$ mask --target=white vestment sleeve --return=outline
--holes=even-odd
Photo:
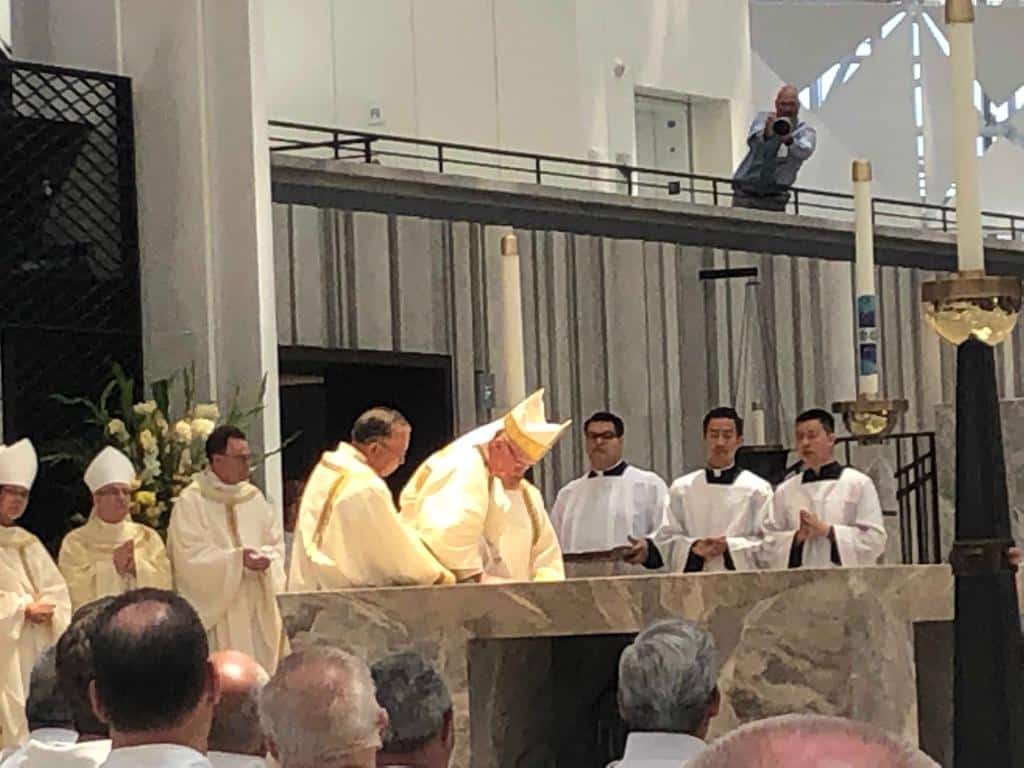
[[[544,503],[539,490],[527,483],[523,483],[525,493],[530,494],[531,504],[530,509],[537,513],[530,516],[535,527],[530,564],[532,581],[560,581],[566,579],[562,554],[555,531],[544,509]]]
[[[790,554],[799,525],[799,510],[790,515],[788,495],[781,486],[776,492],[767,511],[764,526],[765,534],[760,553],[761,567],[767,569],[786,569],[789,565]]]
[[[685,568],[690,551],[697,538],[689,536],[685,523],[685,509],[683,501],[683,494],[674,488],[668,494],[666,509],[662,525],[655,533],[652,540],[659,552],[667,570],[673,572],[682,572]]]
[[[557,536],[563,547],[566,546],[566,533],[564,530],[566,508],[568,504],[570,496],[569,487],[565,485],[558,493],[550,514],[551,524]]]
[[[772,506],[772,494],[770,490],[755,490],[751,495],[750,503],[752,507],[752,519],[742,521],[745,528],[749,525],[742,535],[726,535],[729,552],[734,566],[737,571],[761,569],[765,542],[765,525],[771,514]]]
[[[650,484],[644,488],[646,498],[644,500],[645,506],[641,515],[637,515],[635,519],[635,525],[639,530],[634,531],[634,538],[645,538],[654,536],[665,522],[665,512],[668,502],[669,490],[666,484],[658,478],[658,482]]]
[[[834,524],[833,528],[842,566],[859,566],[874,565],[885,549],[887,536],[884,526],[879,498],[873,483],[869,479],[860,485],[861,492],[858,499],[851,499],[845,503],[844,516],[852,524]]]
[[[212,538],[206,531],[203,503],[208,503],[226,514],[224,505],[205,501],[197,492],[187,489],[175,504],[168,530],[168,549],[173,569],[174,582],[178,590],[194,607],[208,630],[221,621],[231,605],[237,601],[242,584],[243,572],[242,548],[223,548],[212,543]]]
[[[271,563],[267,571],[270,581],[270,585],[274,595],[285,591],[287,578],[285,563],[283,516],[277,513],[269,502],[263,501],[270,510],[266,517],[267,523],[262,533],[259,552],[270,559]]]

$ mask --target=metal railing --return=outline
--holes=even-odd
[[[548,185],[608,191],[634,196],[678,196],[697,204],[730,205],[733,194],[731,179],[726,177],[473,145],[283,121],[271,121],[271,152],[312,154],[321,158],[390,165],[444,173],[457,173]],[[875,225],[908,226],[943,232],[956,231],[956,209],[950,206],[888,198],[873,198],[872,207]],[[792,187],[787,210],[794,213],[853,219],[853,194],[803,187]],[[1024,216],[997,212],[983,212],[983,224],[987,236],[1018,241],[1024,234]]]
[[[892,434],[885,438],[884,443],[892,446],[895,464],[896,496],[902,563],[907,564],[936,564],[942,562],[938,476],[936,464],[936,440],[934,431]],[[856,467],[853,452],[860,445],[854,437],[840,437],[835,442],[843,451],[843,464]],[[786,477],[802,470],[802,462],[798,461],[787,468]],[[884,510],[889,514],[893,514],[893,510]]]

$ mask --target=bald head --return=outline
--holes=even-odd
[[[259,695],[269,678],[266,672],[253,658],[239,651],[225,650],[212,654],[211,661],[218,674],[221,686],[221,697],[215,709],[209,735],[209,750],[234,754],[260,756],[267,754],[265,740],[259,719]]]
[[[920,751],[872,725],[842,718],[807,715],[787,715],[755,722],[734,730],[718,741],[708,750],[687,764],[689,768],[729,768],[742,765],[746,768],[775,768],[783,765],[787,768],[905,768],[937,768],[937,764]]]
[[[798,90],[794,86],[788,85],[784,85],[778,91],[775,102],[775,111],[778,116],[794,118],[798,115],[800,106]]]

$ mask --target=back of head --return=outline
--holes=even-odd
[[[342,759],[359,752],[379,749],[382,712],[376,700],[373,680],[366,664],[353,655],[328,646],[318,646],[289,655],[283,661],[261,694],[260,707],[263,728],[270,742],[271,751],[284,768],[310,768]]]
[[[259,706],[260,695],[269,678],[266,672],[254,659],[238,651],[218,651],[211,656],[211,661],[218,673],[221,695],[215,708],[209,734],[208,746],[210,750],[234,754],[260,756],[265,754],[265,739],[260,721]]]
[[[398,411],[390,408],[382,407],[374,407],[361,414],[354,423],[351,432],[351,442],[357,444],[367,444],[376,440],[389,437],[392,433],[396,426],[409,426],[407,419]]]
[[[709,710],[717,695],[718,658],[713,638],[709,633],[691,622],[680,619],[667,619],[655,622],[642,631],[620,655],[618,693],[620,714],[632,730],[695,734],[707,720]]]
[[[407,652],[390,655],[375,663],[371,669],[379,703],[388,713],[389,723],[384,735],[382,752],[389,754],[410,754],[420,750],[435,739],[442,738],[446,718],[452,710],[451,696],[444,680],[434,667],[417,654]]]
[[[114,597],[105,597],[81,606],[74,614],[68,628],[61,636],[56,647],[56,665],[58,681],[70,706],[76,730],[82,735],[106,737],[108,727],[98,719],[92,709],[89,699],[89,684],[94,675],[92,643],[99,626],[99,621],[103,612],[113,601]]]
[[[39,657],[34,664],[31,674],[29,691],[24,711],[31,731],[41,728],[73,728],[73,719],[70,706],[58,682],[56,667],[56,646],[49,646]]]
[[[187,601],[172,592],[148,588],[131,591],[116,597],[102,613],[92,645],[96,695],[101,710],[112,729],[122,732],[141,732],[172,728],[182,724],[197,707],[207,687],[209,650],[205,631],[196,612]]]
[[[775,768],[780,765],[789,768],[900,768],[936,768],[937,764],[925,754],[872,725],[842,718],[813,715],[785,715],[751,723],[734,730],[715,743],[710,749],[688,763],[688,768]]]

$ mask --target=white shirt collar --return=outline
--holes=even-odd
[[[182,745],[161,743],[119,748],[111,751],[110,755],[101,768],[213,768],[206,757],[199,752]]]
[[[263,758],[253,756],[222,752],[211,750],[206,756],[213,768],[264,768],[268,765],[267,761]]]
[[[77,731],[70,729],[45,727],[36,729],[30,732],[29,737],[39,742],[48,743],[72,743],[77,741],[78,735]]]
[[[706,749],[705,741],[688,734],[657,732],[632,732],[628,736],[622,761],[618,765],[622,768],[644,765],[648,761],[675,761],[674,765],[694,757]]]

